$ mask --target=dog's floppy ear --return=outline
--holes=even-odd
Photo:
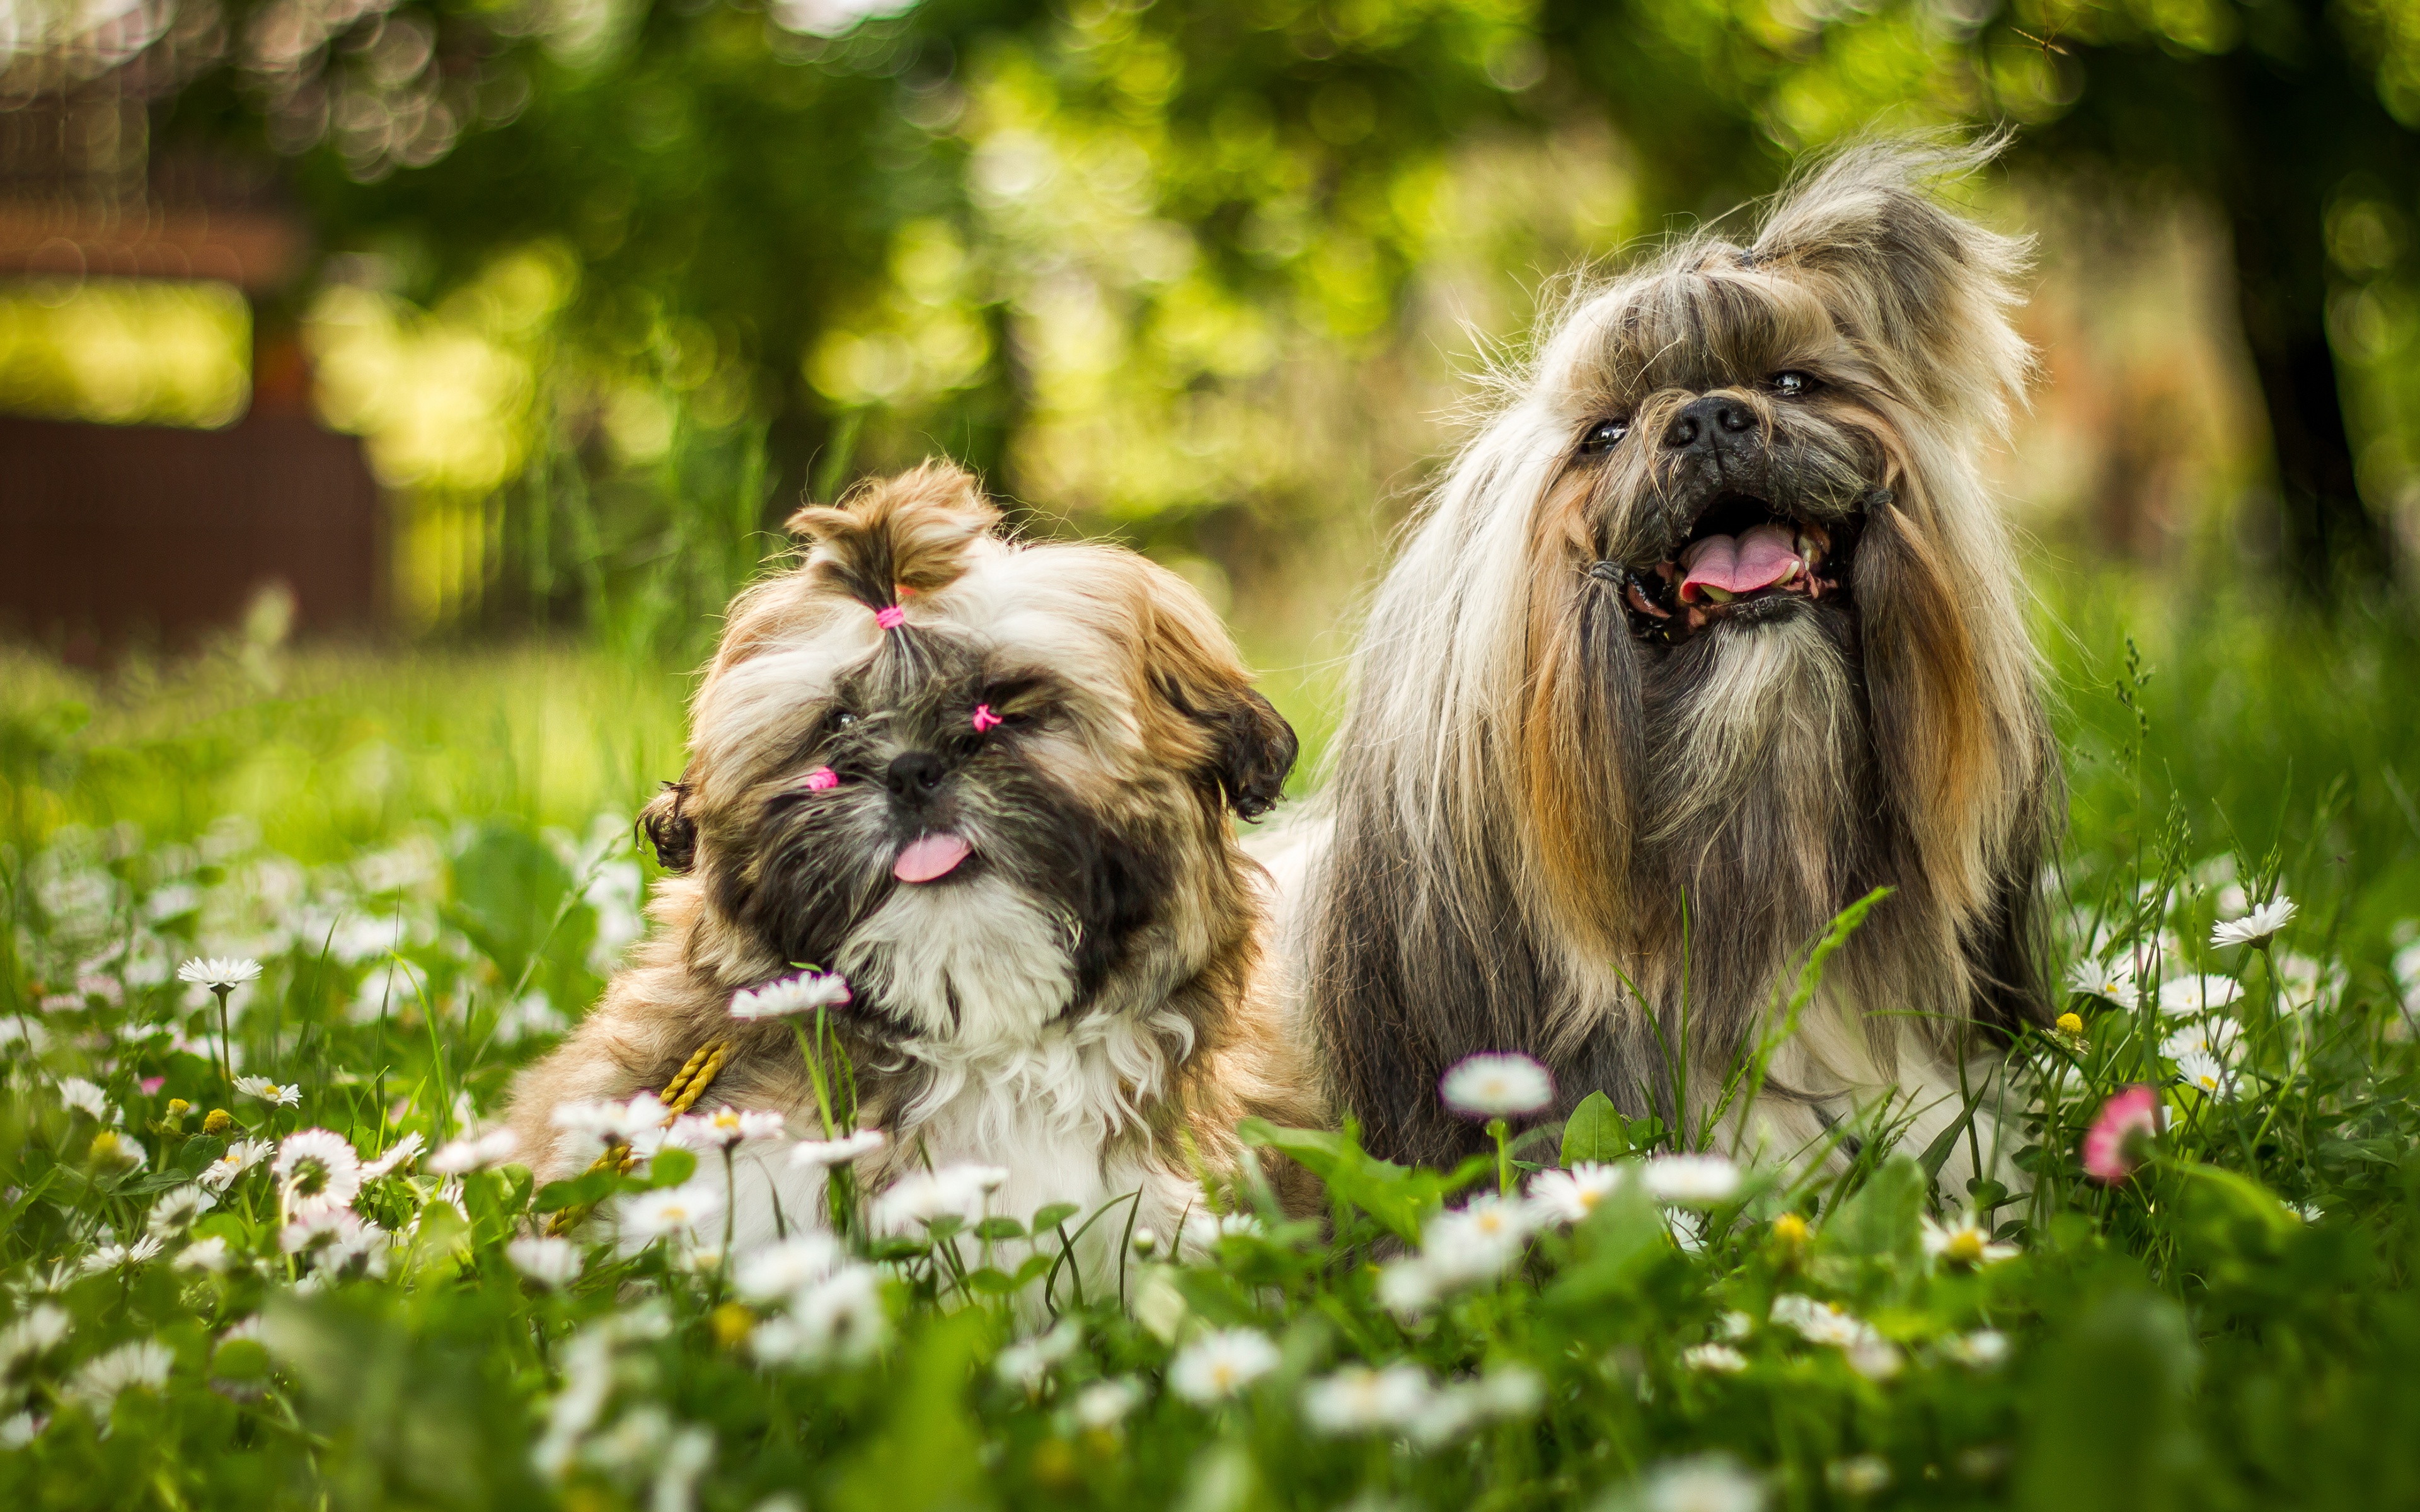
[[[1139,557],[1107,559],[1103,566],[1127,576],[1150,675],[1164,700],[1207,741],[1207,753],[1197,768],[1202,782],[1215,790],[1240,819],[1256,820],[1278,803],[1299,753],[1299,742],[1290,723],[1254,687],[1217,614],[1193,588],[1173,572]]]
[[[786,522],[789,531],[811,544],[805,570],[876,609],[894,604],[901,591],[923,594],[947,586],[967,569],[970,548],[999,521],[999,511],[984,497],[977,478],[953,463],[937,457],[897,476],[861,484],[836,506],[806,506]]]
[[[1285,783],[1299,754],[1299,741],[1291,725],[1259,691],[1245,686],[1220,707],[1194,716],[1211,729],[1217,741],[1216,779],[1226,800],[1238,816],[1248,821],[1259,819],[1281,799]]]
[[[2002,428],[2034,372],[2033,353],[2008,318],[2021,298],[2017,284],[2029,263],[2030,242],[1992,232],[1942,201],[1931,186],[1974,173],[1996,156],[2009,141],[2004,132],[1966,144],[1948,139],[1871,139],[1851,144],[1799,178],[1773,206],[1745,260],[1755,268],[1791,277],[1821,298],[1838,328],[1898,382],[1907,399],[1984,428]]]
[[[1195,722],[1211,739],[1211,756],[1203,775],[1241,819],[1258,820],[1281,799],[1285,783],[1298,757],[1299,742],[1291,725],[1261,693],[1239,682],[1227,687],[1181,686],[1174,678],[1161,678],[1161,692],[1179,713]]]
[[[697,822],[683,812],[683,802],[689,793],[686,782],[666,782],[661,793],[644,807],[639,815],[638,827],[656,853],[659,865],[666,871],[676,873],[688,872],[694,863],[697,840]]]

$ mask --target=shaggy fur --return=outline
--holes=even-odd
[[[845,975],[855,999],[834,1014],[855,1067],[861,1122],[892,1136],[856,1173],[867,1190],[928,1162],[997,1164],[1013,1172],[992,1211],[1022,1216],[1054,1201],[1093,1209],[1140,1189],[1140,1222],[1171,1235],[1187,1215],[1202,1229],[1196,1171],[1236,1168],[1236,1120],[1254,1112],[1295,1125],[1315,1119],[1264,980],[1265,876],[1237,847],[1228,811],[1255,817],[1274,802],[1295,755],[1293,731],[1255,691],[1214,614],[1182,580],[1133,553],[1091,544],[1013,545],[992,532],[997,515],[964,472],[931,463],[833,507],[802,509],[790,525],[811,544],[801,565],[742,594],[694,702],[690,764],[641,821],[668,869],[650,904],[656,929],[569,1042],[522,1078],[513,1120],[546,1180],[568,1174],[582,1158],[548,1122],[556,1104],[659,1088],[700,1044],[732,1036],[738,1049],[699,1105],[781,1109],[799,1134],[817,1133],[814,1099],[787,1021],[736,1022],[732,995],[810,963]],[[821,1178],[752,1157],[740,1177],[738,1243],[814,1212]],[[962,837],[972,855],[939,879],[911,884],[893,875],[903,846],[930,833]],[[1094,1249],[1114,1244],[1124,1213],[1094,1227]],[[896,605],[906,621],[885,631],[875,611]],[[975,729],[978,704],[1001,722]],[[818,767],[838,783],[806,785]]]
[[[1732,1116],[1733,1137],[1785,1159],[1888,1104],[1920,1142],[1957,1117],[1962,1070],[1989,1080],[1992,1032],[2047,1020],[2030,930],[2057,778],[2023,621],[2017,563],[1978,473],[1978,454],[2023,395],[2031,356],[2007,320],[2026,249],[1946,208],[1927,184],[1979,164],[1993,149],[1867,144],[1835,156],[1779,197],[1748,245],[1703,233],[1570,301],[1438,487],[1377,595],[1334,763],[1328,814],[1271,846],[1336,1106],[1357,1116],[1377,1152],[1439,1163],[1481,1145],[1438,1106],[1440,1072],[1478,1050],[1523,1049],[1550,1063],[1564,1108],[1600,1088],[1631,1114],[1705,1116],[1731,1066],[1767,1032],[1806,950],[1838,910],[1879,885],[1895,890],[1838,955],[1752,1113]],[[1710,536],[1725,550],[1761,525],[1797,554],[1790,579],[1732,599],[1684,581]]]

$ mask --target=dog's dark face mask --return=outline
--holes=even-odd
[[[1854,552],[1871,511],[1888,506],[1889,430],[1857,365],[1837,340],[1810,342],[1795,335],[1785,310],[1757,311],[1753,297],[1678,274],[1667,298],[1640,301],[1633,318],[1613,332],[1603,367],[1613,375],[1575,444],[1568,486],[1585,491],[1584,525],[1597,557],[1589,573],[1618,594],[1631,638],[1646,646],[1674,647],[1720,625],[1745,626],[1828,608],[1835,624],[1854,615]]]
[[[1224,822],[1218,808],[1245,736],[1225,731],[1212,768],[1194,774],[1137,769],[1132,781],[1103,783],[1101,767],[1065,759],[1070,741],[1110,752],[1134,739],[1125,730],[1085,727],[1099,710],[1062,671],[945,629],[919,627],[888,631],[871,656],[842,674],[786,748],[765,752],[739,799],[693,821],[697,864],[718,909],[788,963],[845,971],[857,993],[852,1021],[899,1038],[964,1031],[983,1038],[994,1027],[970,1022],[995,1001],[1020,1023],[1086,1009],[1126,960],[1137,934],[1186,904],[1176,894],[1213,859],[1202,839]]]

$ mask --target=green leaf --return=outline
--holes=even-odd
[[[1590,1092],[1573,1111],[1563,1130],[1559,1163],[1565,1169],[1580,1164],[1609,1162],[1632,1151],[1627,1121],[1602,1089]]]
[[[1891,1158],[1825,1220],[1819,1237],[1819,1249],[1827,1255],[1863,1259],[1897,1259],[1912,1261],[1921,1253],[1920,1217],[1924,1209],[1928,1179],[1916,1162],[1900,1155]]]
[[[1426,1217],[1440,1206],[1445,1196],[1471,1182],[1494,1168],[1493,1156],[1476,1156],[1449,1174],[1404,1166],[1370,1156],[1361,1149],[1351,1126],[1338,1133],[1284,1128],[1255,1118],[1241,1121],[1237,1135],[1248,1144],[1280,1150],[1322,1179],[1332,1197],[1361,1211],[1398,1237],[1415,1241]]]
[[[619,1176],[610,1168],[589,1171],[578,1178],[547,1183],[539,1189],[532,1207],[535,1212],[548,1213],[594,1206],[613,1191],[619,1182]]]
[[[1038,1235],[1055,1228],[1081,1211],[1079,1204],[1061,1203],[1046,1206],[1035,1212],[1032,1222],[1032,1231]]]
[[[1029,1255],[1014,1273],[1005,1273],[994,1267],[985,1267],[970,1272],[966,1282],[970,1289],[985,1295],[1004,1296],[1015,1294],[1047,1273],[1053,1263],[1053,1257],[1047,1254]]]
[[[1026,1227],[1014,1218],[1005,1216],[994,1216],[978,1223],[971,1231],[975,1238],[985,1242],[1001,1242],[1026,1238]]]
[[[650,1162],[644,1184],[647,1189],[660,1189],[677,1186],[690,1180],[696,1171],[698,1163],[696,1155],[690,1150],[668,1147],[659,1150]]]
[[[2029,1512],[2160,1512],[2205,1504],[2191,1493],[2185,1478],[2203,1455],[2188,1418],[2188,1403],[2198,1364],[2189,1321],[2177,1302],[2146,1291],[2123,1290],[2103,1297],[2052,1343],[2025,1399],[2036,1405],[2017,1461],[2016,1504]]]

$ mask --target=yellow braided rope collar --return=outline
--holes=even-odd
[[[692,1107],[709,1086],[728,1058],[732,1046],[727,1039],[708,1041],[692,1054],[664,1088],[660,1097],[668,1111],[662,1126],[669,1128],[673,1120]],[[584,1175],[609,1169],[626,1174],[635,1163],[629,1145],[619,1141],[609,1144]],[[566,1208],[554,1213],[547,1231],[557,1237],[566,1234],[593,1211],[594,1203]]]

